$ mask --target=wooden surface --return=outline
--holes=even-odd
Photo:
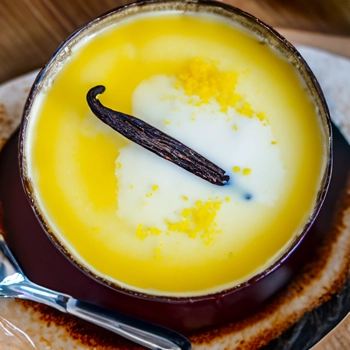
[[[19,75],[40,67],[48,60],[62,41],[72,32],[90,20],[118,6],[130,2],[127,0],[0,0],[0,84]],[[227,2],[255,15],[262,20],[275,27],[282,27],[281,31],[290,41],[303,43],[322,48],[350,57],[350,0],[227,0]],[[350,349],[350,318],[338,327],[314,349],[320,350],[324,349],[329,350]]]
[[[41,66],[48,60],[62,40],[79,27],[95,17],[131,0],[16,0],[0,0],[0,83]],[[226,1],[255,15],[264,21],[274,26],[335,35],[340,36],[350,36],[350,0],[231,0]]]
[[[310,350],[329,350],[342,349],[346,350],[350,349],[350,313],[335,329],[324,338],[315,346]]]

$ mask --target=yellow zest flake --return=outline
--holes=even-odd
[[[276,145],[277,142],[276,141],[272,141],[271,143],[272,145]]]
[[[130,187],[132,189],[135,187],[131,184]]]
[[[158,185],[154,185],[152,188],[152,191],[157,191],[159,187]],[[147,193],[146,196],[148,198],[153,196],[153,192],[149,192],[151,193]]]
[[[259,119],[259,121],[263,122],[263,126],[267,126],[268,121],[265,113],[264,112],[260,112],[256,113],[251,107],[250,103],[248,102],[241,102],[236,105],[236,111],[245,116],[249,118],[253,118],[255,117]],[[235,129],[235,125],[234,128],[235,131],[239,128]]]
[[[233,171],[237,173],[238,172],[240,172],[241,168],[239,166],[235,166],[231,169],[233,169]]]
[[[256,114],[258,119],[261,121],[265,121],[266,119],[266,114],[264,112],[260,112]]]
[[[215,220],[217,213],[220,209],[222,202],[220,201],[213,201],[209,200],[204,203],[202,201],[198,200],[193,208],[184,208],[181,214],[182,219],[177,222],[166,221],[168,228],[169,232],[176,232],[180,233],[187,234],[189,238],[195,239],[198,235],[203,240],[205,245],[210,245],[214,238],[213,235],[222,232],[219,230],[217,230],[217,224]]]
[[[187,201],[188,199],[188,197],[187,196],[183,196],[183,200]]]
[[[151,234],[149,235],[155,236],[159,235],[163,232],[161,230],[156,227],[150,227],[152,228],[147,228],[146,232],[149,233]]]
[[[139,238],[142,242],[147,236],[148,238],[148,234],[144,232],[142,223],[137,226],[136,233],[137,238]]]
[[[251,173],[251,169],[250,168],[246,168],[242,170],[244,171],[242,172],[244,176],[246,176],[250,174]]]
[[[119,169],[123,166],[122,165],[119,161],[117,164],[117,168]]]
[[[236,108],[237,112],[238,112],[248,117],[249,118],[253,118],[255,113],[254,112],[251,108],[251,107],[250,103],[246,102],[240,104]]]
[[[194,105],[200,105],[209,103],[210,99],[216,99],[223,111],[227,111],[228,107],[234,107],[236,103],[242,100],[242,97],[234,92],[237,81],[237,74],[232,72],[222,72],[218,70],[214,61],[210,61],[209,63],[198,57],[196,57],[191,60],[187,61],[181,71],[176,76],[177,80],[174,86],[178,89],[181,85],[185,91],[186,95],[191,96],[195,95],[199,97],[199,101]],[[193,99],[189,99],[188,103],[193,105]]]
[[[168,125],[172,123],[171,122],[166,120],[163,120],[164,125]]]
[[[153,227],[143,228],[143,224],[139,224],[136,230],[136,235],[141,241],[151,235],[152,236],[157,236],[161,234],[162,232],[163,231],[157,228],[158,227]]]
[[[233,128],[236,132],[238,130],[238,126],[236,125],[234,125]]]
[[[199,201],[196,201],[195,205],[197,206],[195,207],[199,207],[203,206],[203,202],[201,200],[197,200]],[[210,199],[209,197],[209,201],[212,201],[211,197]]]
[[[229,202],[230,200],[229,196],[228,198],[227,196],[225,199],[226,202]]]
[[[180,108],[176,107],[175,106],[174,111],[180,111]]]

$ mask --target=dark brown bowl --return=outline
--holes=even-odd
[[[315,77],[306,63],[294,47],[274,30],[254,17],[236,8],[224,4],[211,1],[144,1],[131,4],[112,11],[98,18],[84,26],[67,39],[58,49],[52,58],[39,74],[30,92],[25,108],[20,132],[19,145],[19,156],[21,180],[28,200],[40,224],[50,239],[66,258],[92,279],[112,288],[118,300],[113,308],[128,314],[168,326],[181,331],[188,332],[197,330],[240,318],[253,312],[291,280],[296,271],[301,267],[306,258],[310,253],[315,242],[320,238],[317,233],[310,228],[319,212],[326,195],[331,176],[332,162],[332,134],[329,113],[323,94]],[[54,77],[56,72],[69,56],[72,49],[81,39],[98,31],[107,24],[141,12],[147,12],[155,10],[205,12],[222,16],[235,22],[258,36],[261,41],[271,46],[290,62],[298,71],[305,85],[305,89],[316,106],[327,149],[327,162],[323,175],[315,206],[301,232],[295,239],[283,256],[261,273],[239,285],[219,293],[196,297],[162,297],[136,293],[122,288],[94,274],[76,260],[59,240],[52,231],[35,197],[30,179],[27,174],[27,162],[24,149],[27,141],[28,123],[31,114],[33,103],[47,82]],[[98,303],[104,305],[103,300]]]

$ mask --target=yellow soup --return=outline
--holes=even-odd
[[[315,107],[307,95],[296,70],[276,52],[246,31],[215,15],[192,13],[151,12],[122,20],[79,43],[35,103],[29,129],[30,140],[26,150],[30,176],[39,203],[53,232],[79,262],[97,275],[128,289],[151,294],[173,296],[201,295],[220,291],[238,284],[261,272],[279,258],[305,224],[315,203],[321,175],[325,166],[325,150]],[[86,100],[88,90],[97,85],[106,85],[106,91],[98,97],[105,106],[140,118],[182,142],[224,169],[230,176],[230,182],[222,187],[211,184],[127,140],[97,119],[89,109]]]

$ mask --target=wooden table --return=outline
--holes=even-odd
[[[130,2],[130,0],[73,0],[69,1],[59,0],[1,0],[0,19],[0,83],[24,73],[42,66],[51,56],[62,40],[79,27],[97,16],[117,6]],[[350,36],[350,0],[263,0],[226,0],[226,1],[251,13],[273,26],[339,36]],[[343,46],[342,40],[338,46]],[[350,48],[347,53],[350,57]]]
[[[2,0],[0,4],[0,83],[37,68],[45,64],[61,42],[71,33],[85,23],[115,7],[130,2],[126,0],[74,0],[70,1],[56,0]],[[272,26],[282,28],[281,32],[291,41],[313,45],[350,57],[350,0],[264,0],[226,0],[227,2],[255,15]],[[350,349],[350,319],[349,318],[317,346],[317,350],[324,349]]]

